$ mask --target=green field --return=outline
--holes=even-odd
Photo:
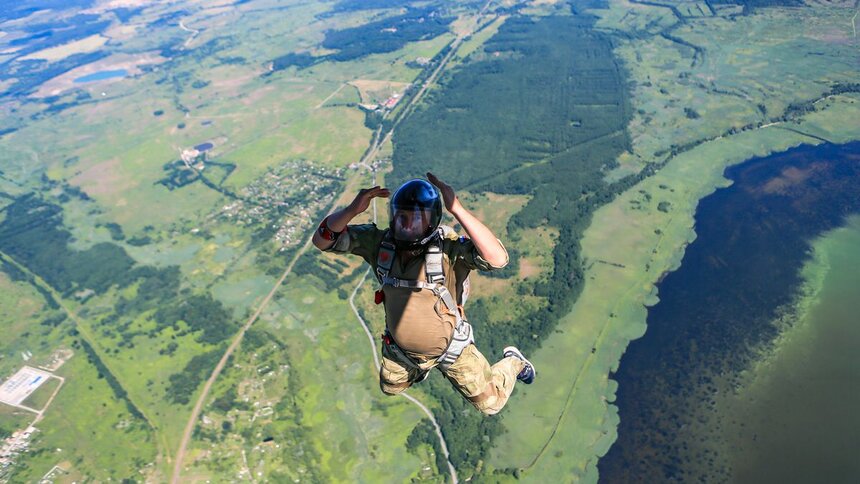
[[[3,404],[0,407],[0,438],[4,439],[18,431],[26,428],[34,420],[34,413]]]
[[[48,403],[53,393],[61,386],[61,381],[55,378],[51,378],[44,383],[23,402],[22,405],[38,410],[43,409]]]
[[[11,476],[12,482],[29,482],[36,481],[55,465],[64,461],[71,461],[82,474],[99,480],[111,478],[136,478],[140,469],[156,460],[153,434],[144,423],[129,414],[124,402],[116,397],[112,390],[94,367],[87,362],[86,355],[73,357],[59,372],[67,380],[45,417],[38,425],[39,431],[32,442],[36,450],[27,454],[27,458],[18,465]]]

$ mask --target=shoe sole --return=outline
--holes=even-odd
[[[514,353],[520,359],[526,363],[532,368],[533,376],[532,381],[536,376],[536,370],[534,365],[526,358],[524,356],[515,346],[509,346],[503,349],[503,355],[507,355],[508,352]]]

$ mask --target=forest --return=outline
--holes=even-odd
[[[351,28],[327,31],[321,46],[326,49],[338,51],[328,55],[315,57],[305,53],[288,53],[273,60],[272,70],[276,71],[295,66],[301,69],[323,61],[347,61],[373,54],[393,52],[412,42],[431,39],[448,31],[448,26],[456,17],[442,15],[440,11],[432,7],[408,8],[405,13]]]
[[[133,282],[135,275],[131,269],[135,262],[120,246],[110,243],[99,243],[86,250],[78,251],[68,247],[72,236],[62,225],[61,207],[44,201],[31,194],[18,198],[6,208],[7,216],[0,225],[0,250],[28,268],[57,290],[67,296],[84,289],[89,289],[98,294],[104,293],[114,284],[124,287]]]

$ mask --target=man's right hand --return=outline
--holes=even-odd
[[[348,208],[353,215],[358,215],[368,209],[372,199],[378,197],[387,198],[390,194],[389,189],[378,186],[374,186],[373,188],[361,189],[354,199],[350,204]]]
[[[354,217],[363,212],[369,207],[371,201],[377,197],[389,197],[389,189],[376,186],[374,187],[360,190],[353,201],[346,207],[331,214],[325,219],[328,230],[335,233],[339,233],[346,229],[348,224]],[[321,250],[326,250],[334,244],[334,241],[325,239],[320,235],[319,231],[315,231],[312,240],[314,245]]]

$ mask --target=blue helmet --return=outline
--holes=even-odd
[[[442,215],[442,202],[441,197],[432,184],[422,179],[413,179],[405,183],[395,192],[390,201],[389,208],[389,226],[395,242],[399,247],[408,248],[414,248],[425,244],[432,238],[441,221]]]

